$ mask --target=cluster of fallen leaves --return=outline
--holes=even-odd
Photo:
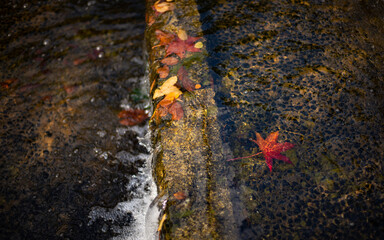
[[[163,47],[165,55],[160,61],[161,66],[156,71],[160,79],[164,79],[159,87],[153,92],[153,99],[160,99],[154,111],[153,118],[158,122],[163,118],[170,114],[172,120],[179,120],[183,118],[184,112],[182,105],[182,101],[179,97],[183,94],[182,90],[191,92],[202,87],[200,84],[196,84],[189,78],[187,70],[181,65],[181,61],[188,56],[191,56],[186,53],[192,53],[200,52],[203,45],[201,42],[195,42],[201,38],[188,36],[187,32],[181,28],[172,32],[166,32],[159,30],[155,30],[155,35],[159,42],[152,48]],[[175,3],[171,0],[157,0],[152,7],[153,12],[146,15],[146,20],[149,27],[155,22],[157,17],[162,14],[171,11],[175,10]],[[124,125],[130,126],[138,124],[147,119],[147,116],[142,109],[123,110],[119,115],[120,123]],[[153,81],[150,91],[151,92],[157,81]],[[177,72],[176,76],[171,76]],[[173,70],[173,74],[169,73]]]
[[[261,152],[248,156],[226,160],[229,161],[241,159],[248,158],[256,156],[260,154],[263,154],[270,172],[272,172],[273,159],[281,160],[287,163],[292,164],[293,164],[288,157],[281,154],[281,153],[294,147],[294,144],[288,142],[278,143],[277,140],[279,134],[278,130],[277,132],[270,133],[266,139],[263,139],[259,133],[256,133],[257,140],[249,139],[252,141],[256,143],[259,147],[261,151]]]
[[[187,70],[180,64],[187,55],[187,52],[192,53],[200,52],[203,45],[201,42],[194,43],[201,38],[199,37],[192,37],[187,35],[186,31],[180,29],[175,33],[170,33],[159,30],[154,31],[159,43],[152,48],[161,47],[165,47],[165,54],[164,58],[160,60],[161,66],[156,71],[161,79],[169,78],[165,80],[161,86],[154,91],[153,100],[164,96],[164,98],[158,103],[153,116],[157,123],[162,118],[169,114],[172,116],[172,120],[180,120],[184,115],[184,111],[179,97],[182,95],[181,89],[184,89],[189,92],[202,88],[200,84],[195,84],[188,76]],[[175,67],[177,71],[176,76],[169,77],[171,68]]]

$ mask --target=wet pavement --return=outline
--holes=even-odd
[[[145,3],[138,1],[56,1],[48,3],[38,1],[18,2],[1,2],[0,83],[1,188],[0,205],[0,239],[106,239],[130,231],[135,222],[132,211],[120,206],[121,202],[129,202],[138,197],[142,198],[150,193],[150,185],[143,176],[149,154],[146,147],[140,144],[138,138],[145,139],[147,128],[145,119],[134,126],[121,125],[118,115],[123,109],[142,109],[147,112],[150,106],[146,95],[143,41],[145,25],[144,15]],[[114,216],[109,218],[97,213],[101,210],[114,212]]]

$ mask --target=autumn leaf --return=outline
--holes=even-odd
[[[127,126],[133,126],[141,123],[145,121],[148,117],[144,110],[140,109],[130,109],[128,110],[124,110],[119,113],[118,116],[120,119],[120,124]]]
[[[166,116],[169,112],[168,111],[168,107],[166,107],[160,106],[157,110],[155,114],[153,115],[156,116],[161,117],[161,118]]]
[[[172,116],[172,120],[180,120],[184,115],[184,111],[181,104],[177,100],[180,95],[180,93],[176,92],[172,92],[168,94],[167,94],[158,104],[156,108],[152,117],[153,118],[154,117],[155,118],[157,122],[163,117],[167,116],[169,114],[173,115]]]
[[[270,133],[268,137],[264,140],[259,133],[256,133],[257,140],[249,139],[252,141],[256,143],[259,147],[261,151],[259,153],[252,155],[249,156],[232,159],[226,160],[229,161],[235,160],[239,159],[248,158],[261,154],[263,154],[267,164],[271,172],[272,172],[273,159],[281,160],[287,163],[292,164],[293,164],[288,157],[281,154],[281,153],[294,147],[294,144],[287,142],[282,143],[278,143],[277,140],[279,132],[278,131],[276,132]]]
[[[181,104],[179,102],[175,101],[169,108],[168,111],[172,116],[172,120],[180,120],[184,115],[184,111]]]
[[[175,4],[171,2],[161,2],[161,0],[157,0],[159,1],[155,2],[154,7],[155,10],[160,13],[163,13],[167,11],[171,11],[175,9]]]
[[[203,48],[203,46],[204,46],[202,42],[199,42],[195,43],[194,47],[197,48]]]
[[[252,139],[250,140],[256,143],[259,147],[263,154],[267,164],[271,172],[272,172],[272,167],[273,163],[272,159],[278,159],[290,164],[293,164],[287,156],[281,155],[281,153],[294,147],[294,144],[287,142],[281,143],[277,143],[277,140],[279,132],[278,131],[272,133],[264,140],[259,133],[256,133],[257,140],[256,141]]]
[[[189,79],[188,74],[184,67],[180,67],[180,69],[178,71],[177,75],[182,86],[184,88],[188,91],[191,92],[195,90],[195,85],[193,81]]]
[[[177,99],[181,94],[181,91],[179,90],[177,91],[173,91],[167,94],[163,100],[168,101],[173,101]]]
[[[174,98],[175,99],[167,99],[168,95],[167,94],[166,98],[162,99],[158,104],[151,119],[155,117],[156,122],[157,122],[162,118],[170,114],[172,115],[172,120],[180,120],[184,115],[184,111],[181,104]]]
[[[161,63],[168,65],[175,65],[177,64],[179,60],[177,58],[173,57],[168,57],[163,59],[162,58]]]
[[[182,40],[187,40],[188,38],[188,36],[185,30],[179,29],[177,33],[178,37]]]
[[[155,34],[157,39],[160,41],[159,44],[153,47],[167,45],[174,40],[175,36],[175,35],[171,33],[167,33],[160,30],[155,30]]]
[[[200,52],[201,50],[200,48],[196,48],[194,42],[201,38],[199,37],[189,37],[185,40],[183,40],[178,37],[176,37],[176,39],[169,43],[168,47],[166,51],[166,56],[170,55],[170,54],[174,53],[180,57],[181,59],[184,58],[185,53],[186,51],[191,52]]]
[[[177,80],[177,76],[173,76],[165,81],[162,86],[155,90],[153,97],[153,99],[169,94],[173,92],[174,94],[179,96],[182,93],[175,85],[178,79]]]
[[[168,76],[170,68],[169,70],[169,67],[166,65],[162,67],[160,67],[157,69],[157,73],[158,73],[160,78],[166,78]]]
[[[187,197],[185,193],[181,191],[177,192],[172,195],[178,200],[183,200]]]
[[[152,15],[147,14],[146,17],[146,22],[148,26],[150,26],[156,21],[156,17]]]

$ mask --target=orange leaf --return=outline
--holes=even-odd
[[[163,99],[157,104],[161,107],[168,108],[173,102],[174,104],[174,99],[170,100],[171,99],[164,99],[166,98]]]
[[[158,110],[158,115],[161,117],[163,117],[167,115],[168,113],[168,108],[160,106],[160,108]]]
[[[160,13],[163,13],[167,11],[171,11],[175,9],[175,4],[173,3],[165,2],[161,2],[159,1],[161,0],[157,1],[154,5],[155,10]]]
[[[146,21],[148,26],[150,26],[155,22],[156,18],[152,15],[146,15]]]
[[[118,116],[120,119],[120,124],[128,126],[133,126],[141,123],[145,121],[148,117],[144,110],[140,109],[130,109],[128,110],[124,110],[119,113]]]
[[[178,90],[179,91],[173,91],[167,94],[166,95],[164,99],[165,100],[173,101],[177,99],[182,93],[182,92]]]
[[[173,57],[168,57],[163,59],[162,58],[161,63],[168,65],[175,65],[177,64],[179,60],[177,58]]]
[[[160,78],[166,78],[168,76],[169,72],[169,67],[166,65],[162,67],[159,67],[157,70],[158,75],[159,73]]]
[[[176,199],[181,200],[185,199],[187,197],[185,193],[181,191],[179,192],[177,192],[172,195],[176,198]]]
[[[156,30],[155,32],[156,38],[161,42],[157,45],[168,45],[175,37],[175,35],[171,33],[167,33],[160,30]]]

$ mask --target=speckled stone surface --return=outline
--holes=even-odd
[[[152,31],[159,29],[171,32],[183,27],[194,36],[202,36],[206,56],[198,66],[192,66],[190,71],[194,81],[204,87],[189,94],[183,94],[182,102],[185,114],[180,121],[164,120],[154,126],[156,174],[159,186],[170,201],[163,211],[167,214],[159,236],[165,239],[287,239],[372,239],[384,236],[383,222],[384,218],[383,171],[384,147],[383,114],[384,107],[383,40],[380,36],[383,32],[382,1],[222,1],[217,1],[182,1],[175,1],[176,9],[163,14],[149,28],[149,49],[157,43]],[[279,141],[295,143],[295,148],[283,153],[291,159],[293,166],[276,160],[271,173],[262,156],[229,162],[228,159],[255,154],[261,150],[249,138],[256,139],[256,131],[264,137],[279,130]],[[155,71],[164,55],[161,49],[152,50],[149,55],[152,82],[158,80]],[[180,200],[174,199],[173,194],[180,191],[187,193],[186,199]]]

